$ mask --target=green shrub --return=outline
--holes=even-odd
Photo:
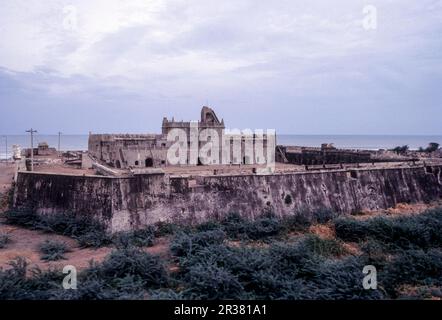
[[[47,232],[51,232],[71,237],[79,241],[79,244],[84,247],[98,247],[110,244],[111,240],[106,231],[105,226],[92,217],[75,215],[66,213],[53,215],[39,215],[29,209],[21,209],[17,210],[10,210],[5,213],[6,223],[21,226],[35,230],[41,230]]]
[[[119,247],[128,247],[132,246],[143,247],[150,247],[154,245],[155,235],[155,231],[154,227],[146,227],[148,228],[136,230],[131,232],[121,232],[113,236],[113,243]]]
[[[45,271],[35,268],[28,270],[28,264],[24,257],[18,257],[9,263],[10,267],[6,270],[0,269],[0,300],[43,300],[52,298],[55,292],[60,289],[63,277],[62,272],[57,272],[52,269]]]
[[[214,230],[210,231],[198,232],[193,234],[179,233],[172,241],[170,247],[173,254],[178,257],[187,256],[193,254],[202,248],[213,245],[221,244],[224,242],[226,235],[222,230]]]
[[[191,267],[185,278],[188,288],[183,293],[187,299],[208,300],[235,299],[235,300],[244,298],[244,288],[238,280],[232,273],[225,269],[209,263],[200,263]]]
[[[328,257],[334,257],[344,255],[346,251],[340,242],[334,239],[325,239],[321,238],[316,235],[307,235],[302,241],[301,245],[306,247],[309,251],[321,256]]]
[[[317,272],[315,277],[310,281],[309,286],[311,289],[309,298],[323,300],[377,300],[386,298],[382,290],[367,290],[363,288],[362,283],[365,275],[361,272],[368,262],[364,257],[349,257],[339,260],[326,260],[320,267]]]
[[[281,235],[285,227],[281,219],[275,217],[272,213],[268,213],[254,220],[247,220],[236,213],[230,213],[221,223],[220,228],[225,231],[229,238],[237,240],[259,240],[273,237]]]
[[[286,231],[286,232],[297,231],[304,231],[308,229],[310,227],[311,223],[311,218],[309,213],[305,211],[299,211],[301,212],[297,212],[293,215],[288,216],[283,218],[281,223]]]
[[[155,224],[155,229],[154,236],[157,237],[161,237],[165,236],[170,235],[178,231],[179,228],[180,227],[173,223],[161,222],[159,222]]]
[[[283,230],[283,225],[279,219],[273,218],[260,218],[253,221],[251,221],[245,224],[244,233],[243,237],[252,240],[258,240],[277,236],[281,234]]]
[[[171,289],[157,289],[153,290],[149,290],[149,299],[154,300],[184,300],[184,296],[181,292],[177,292]]]
[[[244,235],[246,226],[247,226],[247,222],[242,216],[237,213],[229,213],[221,222],[221,224],[228,237],[232,239],[239,239]]]
[[[156,288],[168,283],[168,275],[162,262],[161,262],[159,257],[151,255],[138,249],[132,248],[126,248],[113,251],[103,262],[98,268],[97,273],[104,279],[112,281],[113,279],[124,278],[128,276],[132,276],[141,281],[146,288]],[[93,273],[93,269],[88,271]]]
[[[26,295],[26,273],[28,264],[24,258],[18,257],[17,259],[10,262],[9,264],[10,268],[6,270],[0,269],[0,300],[19,299]]]
[[[30,209],[26,208],[21,208],[23,209],[19,209],[9,210],[4,213],[5,221],[8,224],[16,225],[21,226],[32,229],[35,229],[36,227],[39,223],[40,222],[40,218],[35,212]]]
[[[332,220],[337,217],[337,214],[332,210],[328,208],[320,208],[322,209],[315,210],[312,214],[312,222],[315,223],[323,224],[328,222]]]
[[[403,251],[395,257],[392,262],[385,267],[384,272],[381,273],[379,282],[383,283],[387,291],[394,296],[397,294],[397,288],[404,284],[413,285],[427,285],[442,286],[442,253],[440,250],[432,249],[427,252],[420,250],[407,250]]]
[[[315,277],[320,265],[324,260],[324,258],[315,254],[306,247],[304,243],[300,242],[298,243],[276,243],[270,247],[269,256],[270,261],[272,261],[272,269],[280,274],[293,278],[309,279]]]
[[[196,229],[198,230],[196,231],[207,231],[218,230],[222,229],[222,225],[219,222],[215,221],[209,221],[198,225]]]
[[[6,247],[11,241],[11,236],[10,238],[9,234],[5,233],[0,233],[0,249],[2,249]]]
[[[442,246],[442,235],[440,231],[442,227],[442,209],[436,209],[425,212],[419,215],[393,218],[378,217],[367,220],[361,221],[346,217],[335,219],[335,229],[337,237],[345,241],[351,241],[358,242],[373,239],[389,245],[388,247],[393,250],[397,248],[409,249],[416,248],[428,249],[434,247],[438,247]]]
[[[54,240],[45,240],[44,242],[39,245],[39,249],[42,255],[41,254],[41,259],[45,261],[55,261],[63,259],[66,259],[64,255],[68,250],[66,243],[60,241]]]

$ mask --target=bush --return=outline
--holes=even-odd
[[[128,248],[124,249],[116,250],[109,255],[98,268],[97,272],[101,277],[108,281],[124,278],[132,275],[137,280],[141,281],[146,288],[156,288],[168,283],[168,276],[163,264],[157,256],[154,256],[135,248]],[[88,272],[93,272],[93,268]]]
[[[396,152],[398,154],[406,154],[408,152],[409,148],[408,144],[403,146],[398,146],[390,150],[391,151]]]
[[[149,299],[156,300],[184,300],[183,294],[170,289],[155,289],[157,290],[153,290],[149,291]]]
[[[159,222],[155,224],[155,231],[154,236],[157,237],[161,237],[169,235],[175,233],[180,228],[176,224],[163,222]]]
[[[341,260],[327,260],[321,265],[316,275],[309,284],[312,289],[313,289],[310,294],[310,298],[322,300],[358,300],[362,299],[366,300],[379,299],[384,299],[386,298],[382,290],[365,290],[362,286],[362,282],[365,275],[362,273],[363,267],[369,263],[365,258],[355,257],[349,257]]]
[[[289,216],[282,218],[281,222],[287,232],[294,231],[304,231],[308,229],[311,225],[316,223],[323,224],[328,222],[336,217],[336,213],[329,209],[324,208],[311,212],[307,209],[303,209],[296,211],[294,215]]]
[[[247,221],[241,216],[237,213],[229,213],[221,222],[221,224],[228,237],[234,239],[238,239],[242,237],[244,235],[246,226],[247,226]]]
[[[310,227],[311,223],[311,218],[310,214],[306,211],[299,211],[294,214],[283,218],[282,220],[282,224],[286,232],[297,231],[304,231],[308,229]]]
[[[321,238],[316,235],[308,235],[302,240],[301,245],[307,248],[309,251],[321,256],[328,257],[337,257],[346,254],[346,250],[344,248],[341,243],[334,239],[325,239]]]
[[[226,235],[222,230],[214,230],[210,231],[198,232],[193,234],[179,233],[172,241],[170,247],[173,254],[178,257],[187,256],[195,253],[203,248],[208,246],[221,244],[224,242]]]
[[[71,237],[79,241],[80,246],[87,247],[98,247],[110,244],[111,242],[110,237],[108,236],[104,225],[91,217],[85,216],[79,216],[72,214],[61,214],[42,216],[44,215],[38,215],[33,211],[29,209],[21,209],[19,210],[10,210],[5,213],[6,223],[21,226],[35,230],[41,230],[47,232],[52,232]]]
[[[63,256],[68,250],[66,243],[55,240],[46,240],[38,246],[41,253],[42,254],[41,259],[45,261],[55,261],[63,259],[67,259]]]
[[[188,284],[188,288],[183,293],[186,298],[202,300],[239,299],[243,299],[244,295],[244,288],[235,276],[227,270],[221,267],[208,263],[200,263],[191,267],[186,277],[186,283]]]
[[[28,271],[28,264],[23,257],[18,257],[9,263],[10,267],[9,269],[5,270],[0,269],[0,300],[39,300],[50,299],[59,288],[64,276],[61,272],[56,272],[52,269],[44,272],[37,268],[32,269]]]
[[[131,232],[121,232],[115,235],[114,234],[113,243],[120,247],[128,247],[132,246],[143,247],[149,247],[154,245],[155,235],[155,231],[154,227],[146,227],[148,228],[133,231]]]
[[[358,242],[373,239],[389,245],[387,247],[394,251],[398,248],[409,249],[415,249],[419,248],[426,249],[442,246],[442,235],[440,231],[442,227],[442,209],[434,209],[415,216],[393,218],[377,217],[369,220],[359,221],[352,218],[339,218],[335,220],[335,229],[337,237],[345,241],[351,241]]]
[[[254,221],[251,221],[245,224],[244,233],[244,237],[251,240],[258,240],[277,236],[281,234],[283,230],[283,225],[279,219],[273,218],[260,218]]]
[[[281,235],[285,227],[281,220],[270,213],[265,214],[255,220],[247,220],[236,213],[230,213],[221,223],[220,227],[224,230],[229,238],[237,240],[260,240]]]
[[[270,247],[269,257],[272,262],[272,266],[271,268],[273,271],[290,278],[294,278],[309,279],[315,277],[320,265],[324,260],[324,258],[315,254],[307,248],[303,242],[297,243],[276,243]]]
[[[395,257],[391,263],[385,267],[384,272],[380,274],[381,279],[379,281],[384,284],[387,291],[395,297],[397,294],[397,290],[400,286],[405,284],[414,285],[433,285],[439,287],[442,285],[442,253],[440,250],[432,249],[427,252],[420,250],[405,250]]]
[[[4,233],[0,233],[0,249],[2,249],[6,247],[8,243],[9,244],[11,242],[11,238],[10,238],[9,234]]]
[[[218,230],[222,230],[222,226],[219,222],[215,221],[208,221],[197,226],[197,231],[207,231]]]
[[[4,213],[5,221],[8,224],[22,226],[27,228],[34,229],[36,228],[36,225],[38,225],[40,221],[40,217],[33,211],[27,208],[22,208],[24,209],[19,209],[9,210]]]
[[[312,222],[315,223],[324,224],[336,218],[337,214],[332,210],[328,208],[322,208],[317,210],[312,213]]]

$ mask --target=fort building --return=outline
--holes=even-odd
[[[177,141],[167,138],[173,135],[175,129],[185,133],[187,146],[187,153],[186,162],[179,165],[238,164],[265,163],[267,153],[266,149],[268,138],[266,133],[259,136],[253,133],[247,134],[226,132],[223,118],[219,120],[218,116],[210,107],[204,106],[201,111],[201,117],[199,121],[177,121],[173,118],[170,120],[165,117],[162,123],[162,134],[89,134],[88,147],[88,153],[95,160],[100,162],[104,165],[114,168],[121,169],[152,168],[158,168],[175,165],[169,161],[167,156],[169,148]],[[214,157],[213,163],[208,163],[199,157],[192,163],[191,151],[196,149],[201,150],[207,144],[213,142],[217,140],[219,156]],[[251,145],[253,151],[259,142],[264,149],[260,155],[248,152],[247,146]],[[234,143],[239,141],[240,152],[235,153]],[[228,158],[227,163],[221,161]]]

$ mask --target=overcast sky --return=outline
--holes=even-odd
[[[131,132],[159,132],[163,115],[185,120],[198,120],[200,108],[208,102],[230,128],[274,128],[279,133],[310,134],[442,134],[442,0],[374,0],[369,2],[357,0],[274,0],[270,1],[254,0],[146,0],[58,1],[0,0],[0,133],[22,133],[31,126],[43,133]],[[369,4],[377,8],[377,29],[365,30],[363,7]]]

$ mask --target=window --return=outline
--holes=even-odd
[[[145,167],[153,167],[153,159],[151,158],[147,158],[145,161]]]

